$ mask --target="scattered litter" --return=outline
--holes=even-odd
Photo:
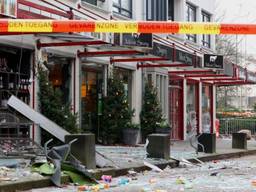
[[[176,184],[180,184],[184,185],[184,188],[187,189],[192,189],[193,187],[192,183],[185,178],[184,177],[180,177],[176,180]]]
[[[135,177],[138,173],[136,171],[130,170],[128,172],[128,176]]]
[[[118,185],[120,185],[120,186],[129,184],[129,182],[130,182],[128,178],[122,178],[118,181]]]
[[[192,158],[201,164],[205,164],[205,163],[197,158],[193,157],[195,158]]]
[[[142,188],[140,192],[152,192],[151,188],[145,187],[143,188]]]
[[[200,165],[193,163],[183,158],[182,157],[181,161],[186,164],[192,166],[197,166],[202,167]]]
[[[79,186],[78,189],[79,192],[84,192],[82,191],[91,192],[99,192],[101,190],[108,189],[110,188],[108,184],[100,184],[96,185],[90,186],[87,185]]]
[[[218,172],[213,172],[209,175],[212,176],[216,176],[220,173]]]
[[[118,168],[118,167],[113,160],[110,159],[104,155],[97,151],[96,152],[96,165],[101,168],[110,167]]]
[[[256,179],[253,179],[251,182],[252,186],[256,187]]]
[[[144,165],[150,168],[154,171],[159,172],[163,172],[163,170],[152,164],[145,161],[144,160]]]
[[[149,183],[152,184],[156,183],[157,181],[158,180],[154,178],[150,178],[152,179],[149,179]]]
[[[0,165],[1,167],[16,168],[18,166],[19,162],[17,159],[1,159],[0,161]]]
[[[213,163],[219,163],[219,160],[213,160]]]
[[[12,178],[6,177],[0,177],[0,181],[12,181]]]
[[[107,183],[111,183],[112,181],[112,176],[110,175],[102,175],[101,179],[105,182]]]

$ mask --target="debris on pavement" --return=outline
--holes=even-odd
[[[145,161],[144,160],[144,165],[150,168],[154,171],[159,172],[163,172],[163,170],[156,166],[152,164]]]

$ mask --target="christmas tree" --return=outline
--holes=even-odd
[[[148,134],[154,133],[156,128],[160,127],[160,124],[163,120],[162,115],[162,111],[158,98],[157,94],[157,90],[153,87],[153,85],[146,82],[145,87],[145,89],[143,97],[143,101],[142,110],[140,116],[141,126],[142,136],[144,140],[146,138]]]
[[[133,110],[131,110],[128,101],[128,97],[125,93],[124,84],[122,80],[118,76],[117,72],[114,72],[113,77],[109,78],[108,81],[108,91],[107,95],[104,99],[104,105],[102,123],[103,121],[103,141],[105,144],[109,144],[118,143],[121,141],[122,129],[124,129],[128,127],[131,123],[132,118],[133,114]]]
[[[41,68],[39,67],[38,75],[39,85],[39,91],[38,95],[40,103],[39,105],[41,113],[54,122],[66,130],[71,133],[75,133],[79,132],[79,130],[77,124],[77,116],[73,114],[70,110],[70,105],[68,104],[63,104],[62,99],[62,94],[60,90],[58,89],[54,89],[52,85],[48,79],[48,73]],[[53,137],[47,133],[43,131],[42,136],[42,143]]]

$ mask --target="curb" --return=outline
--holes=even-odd
[[[41,188],[48,187],[53,185],[50,180],[49,177],[46,177],[41,179],[28,181],[18,182],[14,182],[10,183],[0,184],[0,192],[13,192],[20,191],[29,190],[37,188]],[[150,170],[150,168],[144,165],[133,167],[127,168],[111,169],[113,168],[102,169],[98,169],[96,170],[92,173],[95,178],[99,180],[102,175],[111,175],[114,177],[122,176],[127,174],[129,170],[133,169],[134,171],[139,172],[147,170]],[[202,157],[198,157],[198,159],[204,162],[215,160],[220,160],[233,158],[245,156],[252,155],[256,154],[256,150],[245,150],[247,151],[242,151],[229,153],[215,154],[210,154],[207,156]],[[162,169],[163,169],[167,166],[174,168],[179,166],[179,161],[178,161],[171,160],[166,163],[162,163],[156,164],[155,165]],[[62,176],[62,183],[68,183],[70,180],[68,176]],[[188,159],[188,161],[195,163],[199,163],[194,159]]]

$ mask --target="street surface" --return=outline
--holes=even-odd
[[[218,161],[214,161],[202,164],[200,166],[190,165],[182,163],[179,168],[167,168],[161,173],[153,171],[148,171],[130,176],[125,176],[117,178],[114,178],[110,185],[117,185],[106,190],[100,190],[106,192],[172,192],[180,192],[184,191],[199,192],[227,192],[247,192],[256,191],[256,156],[241,157],[243,158]],[[31,190],[34,192],[43,192],[47,191],[56,192],[65,192],[78,191],[78,187],[74,186],[66,186],[60,189],[52,187],[48,188]],[[130,180],[128,184],[121,186],[117,184],[122,179],[128,179]]]

